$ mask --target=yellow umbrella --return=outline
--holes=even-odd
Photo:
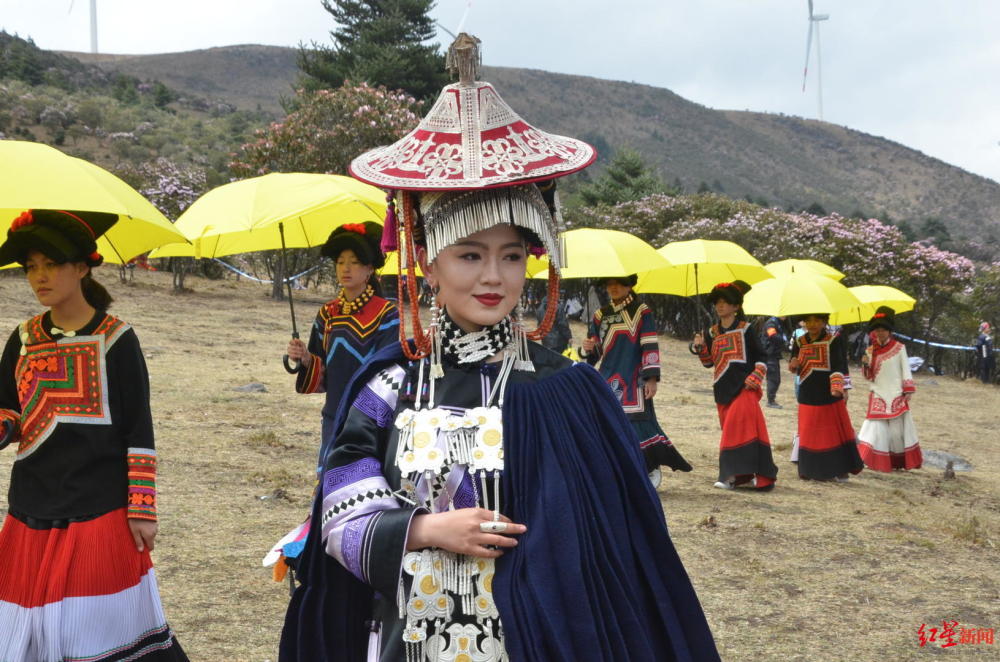
[[[184,242],[185,238],[156,207],[122,180],[100,167],[81,159],[69,156],[54,148],[40,143],[0,139],[0,237],[4,237],[11,222],[25,209],[60,209],[103,212],[117,214],[120,220],[98,241],[98,250],[108,262],[121,264],[158,246],[174,242]]]
[[[805,271],[811,271],[838,281],[842,280],[846,275],[831,266],[817,260],[805,259],[786,259],[784,260],[768,263],[765,267],[774,277]]]
[[[657,250],[674,266],[640,274],[636,288],[636,292],[671,294],[682,296],[691,296],[707,293],[718,283],[742,280],[751,284],[772,277],[759,261],[738,245],[728,241],[695,239],[670,243]]]
[[[564,243],[566,264],[561,271],[561,278],[613,278],[670,266],[670,262],[645,241],[628,233],[609,229],[580,228],[564,232],[561,237]],[[546,279],[549,262],[547,256],[536,260],[529,258],[528,271],[535,278]]]
[[[848,288],[836,281],[816,273],[797,271],[788,275],[774,278],[756,283],[744,299],[743,310],[748,314],[783,316],[790,315],[802,315],[812,313],[834,313],[838,311],[852,309],[862,304]]]
[[[303,173],[274,173],[263,176],[229,183],[211,190],[198,199],[177,219],[176,226],[190,242],[201,239],[201,252],[195,251],[196,257],[211,257],[273,249],[316,246],[324,243],[333,229],[342,224],[369,221],[381,223],[385,212],[385,194],[379,189],[346,176]],[[165,251],[157,253],[151,257],[167,256]]]
[[[883,306],[891,307],[896,314],[914,309],[916,300],[900,290],[889,286],[865,285],[848,288],[860,301],[861,305],[855,308],[834,312],[829,320],[833,324],[848,324],[868,321],[875,313],[878,307]]]

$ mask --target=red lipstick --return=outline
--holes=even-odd
[[[494,307],[500,304],[503,299],[502,295],[489,293],[491,294],[474,295],[474,298],[482,304],[489,307]]]

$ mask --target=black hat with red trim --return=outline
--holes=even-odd
[[[877,328],[885,328],[891,332],[894,331],[894,319],[895,311],[891,307],[885,306],[880,306],[868,323],[868,327],[869,331],[873,331]]]
[[[11,223],[6,240],[0,247],[0,267],[15,262],[23,265],[31,251],[38,251],[57,263],[83,262],[92,267],[99,266],[104,259],[97,251],[96,240],[117,222],[118,215],[100,212],[65,210],[35,209],[23,212]]]
[[[382,227],[376,223],[370,221],[362,223],[346,224],[339,226],[333,230],[321,250],[321,254],[335,260],[343,250],[350,249],[361,263],[379,270],[385,263],[385,257],[380,248],[380,244],[382,236]]]

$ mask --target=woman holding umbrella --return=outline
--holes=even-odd
[[[395,188],[401,214],[413,337],[378,353],[353,380],[324,469],[322,492],[314,504],[313,519],[324,524],[311,529],[282,637],[281,662],[334,659],[391,662],[468,659],[484,662],[562,660],[719,660],[701,608],[671,543],[655,493],[647,483],[641,456],[619,403],[598,374],[527,339],[543,335],[554,319],[560,266],[559,213],[552,179],[584,168],[594,160],[593,148],[579,141],[538,131],[509,109],[489,83],[477,82],[477,40],[463,33],[448,54],[456,62],[462,81],[445,88],[429,117],[400,142],[360,156],[351,165],[352,174],[373,184]],[[527,255],[545,252],[550,256],[548,311],[537,333],[526,331],[516,310],[524,288]],[[437,297],[427,334],[417,317],[414,263],[419,262]],[[522,148],[497,153],[509,140]]]
[[[638,276],[633,274],[622,278],[608,278],[603,281],[611,302],[597,311],[590,323],[580,354],[591,366],[600,362],[600,371],[617,397],[637,434],[652,485],[658,487],[661,480],[660,465],[668,465],[675,471],[691,471],[692,467],[680,454],[657,422],[653,402],[660,379],[660,359],[655,321],[651,309],[637,297],[633,290]]]
[[[854,431],[846,406],[847,392],[851,388],[845,340],[839,333],[830,331],[827,325],[829,313],[814,313],[803,316],[807,332],[795,340],[788,368],[801,379],[799,389],[797,466],[800,478],[806,479],[846,481],[850,474],[859,474],[863,468]]]
[[[345,224],[334,229],[321,250],[321,254],[333,260],[340,289],[336,298],[323,305],[318,312],[310,334],[308,346],[296,337],[290,340],[286,349],[289,359],[300,362],[295,385],[297,393],[325,393],[325,404],[322,411],[322,434],[320,464],[332,434],[332,424],[348,381],[361,364],[379,349],[396,341],[399,323],[398,310],[394,303],[382,297],[375,271],[385,265],[385,257],[380,247],[382,227],[373,221],[356,224]]]
[[[774,463],[766,423],[759,405],[766,372],[765,358],[756,336],[742,312],[743,297],[751,286],[743,281],[718,283],[709,294],[709,300],[714,306],[720,321],[696,336],[689,350],[699,358],[705,367],[714,369],[713,388],[722,432],[719,461],[719,478],[714,487],[732,489],[739,485],[748,485],[763,492],[774,488],[778,469]]]
[[[0,264],[21,263],[35,296],[47,311],[21,324],[9,338],[0,360],[0,448],[15,443],[17,451],[8,494],[9,509],[0,534],[0,660],[116,660],[187,661],[164,618],[150,556],[157,533],[156,463],[146,367],[136,334],[128,324],[106,312],[112,299],[90,272],[103,261],[95,241],[118,220],[117,215],[83,211],[31,210],[15,219],[0,250]]]

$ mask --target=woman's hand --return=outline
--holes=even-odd
[[[584,352],[588,354],[592,352],[595,348],[597,342],[595,338],[591,337],[586,337],[582,342],[582,348]]]
[[[127,522],[138,552],[141,552],[147,549],[151,552],[154,548],[154,541],[158,531],[158,523],[154,520],[128,518]]]
[[[696,333],[693,338],[692,345],[693,349],[700,352],[704,346],[704,336],[700,333]]]
[[[656,394],[658,385],[658,381],[654,379],[648,379],[644,381],[643,385],[644,399],[652,399]]]
[[[503,554],[503,549],[490,549],[487,545],[503,548],[509,548],[518,545],[517,540],[509,536],[526,533],[526,525],[513,523],[509,518],[501,515],[498,521],[506,523],[508,527],[504,533],[486,533],[480,530],[480,523],[494,521],[494,511],[481,508],[464,508],[445,512],[416,515],[411,522],[407,544],[407,551],[414,551],[430,547],[435,547],[459,554],[463,554],[483,558],[497,558]]]
[[[799,365],[799,361],[797,357],[794,357],[789,360],[788,365],[788,370],[793,373],[798,371]]]
[[[312,360],[312,355],[308,351],[303,341],[297,338],[294,338],[289,341],[286,352],[290,360],[300,362],[304,368],[308,368]]]

